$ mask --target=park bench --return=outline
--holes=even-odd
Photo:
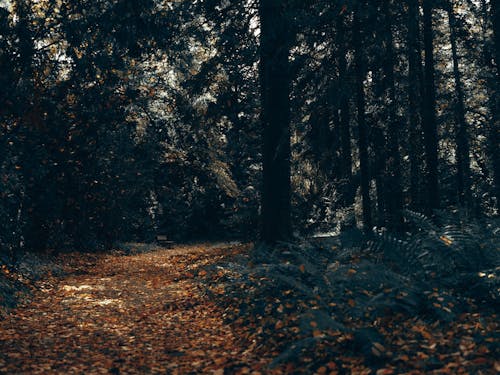
[[[169,248],[173,247],[174,242],[168,239],[169,238],[165,235],[156,235],[156,243],[161,246],[164,247]]]

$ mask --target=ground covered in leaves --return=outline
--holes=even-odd
[[[28,280],[14,269],[2,268],[2,277],[13,280],[29,292],[19,306],[3,316],[0,322],[0,373],[141,373],[272,374],[305,373],[331,374],[344,373],[367,374],[458,374],[462,373],[493,374],[500,372],[497,306],[488,301],[477,300],[450,287],[439,287],[429,282],[418,284],[373,258],[373,247],[366,249],[335,239],[300,245],[284,245],[273,248],[236,244],[177,246],[172,249],[149,248],[137,245],[105,254],[67,254],[59,256],[54,267],[36,280]]]
[[[107,255],[73,254],[61,256],[57,263],[62,265],[58,276],[50,275],[38,281],[30,299],[11,312],[0,324],[0,372],[33,374],[60,373],[104,373],[208,373],[223,374],[224,370],[232,372],[234,368],[242,368],[248,363],[258,369],[267,363],[256,357],[241,334],[224,321],[224,311],[205,294],[203,278],[207,275],[203,268],[248,247],[242,246],[187,246],[129,255],[119,252]]]

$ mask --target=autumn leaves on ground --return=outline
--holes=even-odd
[[[224,321],[224,312],[209,299],[200,283],[206,273],[202,267],[241,249],[200,247],[183,247],[140,254],[135,256],[74,254],[65,256],[66,266],[64,278],[50,277],[38,284],[31,301],[15,310],[0,326],[0,372],[34,374],[63,373],[179,373],[183,374],[193,372],[222,374],[224,370],[251,364],[254,368],[261,368],[267,361],[253,357],[248,343]]]
[[[269,277],[246,271],[255,267],[250,245],[233,244],[177,246],[172,249],[158,248],[146,251],[117,251],[105,254],[63,254],[56,261],[63,267],[56,275],[48,274],[35,283],[24,301],[0,322],[0,373],[27,374],[195,374],[266,374],[309,373],[328,374],[347,373],[368,374],[431,373],[442,374],[475,373],[492,374],[500,370],[500,363],[495,361],[498,348],[498,325],[496,315],[485,312],[473,305],[452,322],[427,321],[399,313],[381,317],[368,322],[350,316],[369,291],[342,290],[346,300],[330,301],[327,307],[343,318],[336,322],[324,312],[320,297],[309,299],[300,293],[300,282],[306,282],[308,262],[294,268],[287,262],[283,263],[291,276],[296,271],[299,277],[283,279],[290,287],[282,292]],[[354,284],[363,263],[355,261],[346,271]],[[341,265],[335,272],[342,273]]]

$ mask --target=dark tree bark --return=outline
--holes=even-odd
[[[393,42],[392,25],[392,18],[389,0],[383,0],[384,21],[385,27],[384,33],[386,56],[383,66],[387,85],[388,107],[388,119],[385,170],[385,188],[386,216],[385,220],[389,228],[396,230],[400,228],[402,223],[402,216],[403,200],[401,182],[401,161],[399,148],[400,144],[399,130],[402,126],[397,113],[396,90],[394,72],[395,58]]]
[[[425,92],[423,104],[423,124],[425,147],[426,169],[426,189],[427,199],[426,208],[428,212],[439,207],[440,200],[439,195],[438,172],[438,136],[436,120],[436,103],[435,80],[434,53],[433,55],[434,35],[432,21],[433,0],[423,0],[424,47],[425,53],[425,71],[424,82]]]
[[[383,227],[386,225],[386,204],[387,197],[386,193],[385,176],[386,150],[386,135],[384,129],[379,126],[375,126],[370,129],[372,151],[373,149],[373,158],[370,164],[371,172],[373,174],[376,188],[376,225]],[[375,80],[379,78],[380,74],[375,74]]]
[[[370,178],[369,171],[368,150],[367,129],[365,108],[366,104],[364,88],[364,80],[366,75],[364,57],[362,49],[363,45],[360,33],[361,33],[360,10],[361,6],[358,6],[353,17],[353,38],[354,54],[355,76],[356,99],[358,128],[358,141],[360,165],[361,188],[363,219],[363,226],[365,230],[371,229],[372,225],[371,203],[370,194]]]
[[[455,87],[456,140],[457,174],[457,186],[459,202],[462,205],[470,208],[471,200],[470,165],[470,152],[468,128],[465,117],[466,113],[464,101],[465,99],[459,63],[459,58],[457,48],[457,40],[456,33],[457,21],[453,11],[452,3],[448,10],[448,15],[450,35],[450,40],[452,51],[453,68]]]
[[[376,203],[376,214],[375,225],[382,227],[386,226],[387,199],[386,188],[386,173],[385,173],[387,158],[387,127],[386,125],[389,121],[387,100],[386,96],[387,90],[387,81],[384,70],[385,56],[385,49],[383,28],[377,29],[376,39],[374,41],[379,49],[384,52],[380,54],[380,57],[372,61],[370,67],[372,75],[371,79],[372,95],[375,100],[377,109],[370,114],[370,122],[372,125],[369,129],[369,143],[371,147],[370,168],[371,177],[375,183]],[[375,16],[378,24],[382,25],[385,21],[379,12]],[[377,1],[378,8],[382,8],[382,1]]]
[[[419,0],[408,0],[408,61],[409,65],[408,72],[408,106],[409,136],[408,143],[409,147],[410,177],[410,205],[415,209],[421,208],[422,198],[420,185],[421,181],[422,160],[421,156],[423,152],[422,147],[422,130],[421,118],[419,114],[422,110],[422,101],[424,96],[423,87],[423,76],[420,39],[419,10]]]
[[[497,69],[497,73],[500,74],[500,4],[500,0],[491,0],[491,12],[493,31],[494,36],[495,58],[496,65]],[[498,76],[497,74],[497,80]]]
[[[491,18],[493,31],[494,45],[494,57],[496,68],[493,73],[495,77],[491,85],[493,89],[491,101],[492,103],[491,107],[492,119],[488,140],[489,146],[489,152],[491,161],[494,180],[496,199],[497,197],[497,209],[500,210],[500,152],[498,152],[499,148],[500,116],[500,7],[499,0],[491,0]]]
[[[41,136],[40,132],[41,118],[38,106],[39,102],[38,92],[39,90],[36,86],[33,61],[35,54],[35,48],[32,28],[30,24],[30,4],[25,0],[18,0],[13,3],[15,13],[18,19],[15,31],[18,37],[19,63],[19,85],[21,89],[21,94],[17,99],[16,105],[20,119],[19,136],[23,140],[20,161],[25,188],[22,205],[23,209],[21,215],[26,222],[24,230],[25,246],[31,250],[41,251],[45,249],[46,243],[46,212],[41,208],[44,202],[43,195],[46,183],[41,177],[39,171],[42,161],[34,150],[40,147],[39,140]]]
[[[289,50],[289,29],[287,23],[285,0],[260,0],[259,11],[261,28],[260,33],[260,62],[261,118],[263,129],[263,177],[262,200],[262,227],[261,236],[263,241],[271,243],[287,239],[291,236],[290,199],[291,190],[290,185],[290,139],[289,68],[288,64]]]
[[[341,169],[342,177],[346,179],[349,185],[352,177],[352,160],[351,145],[350,122],[350,115],[349,104],[350,98],[349,79],[347,75],[347,52],[345,36],[346,32],[345,19],[345,15],[339,15],[337,19],[337,41],[338,61],[340,89],[339,95],[340,101],[340,108],[339,112],[341,147]],[[351,204],[353,202],[344,202],[347,204]]]

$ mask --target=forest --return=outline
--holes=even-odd
[[[500,292],[500,153],[500,0],[0,0],[0,373],[15,373],[332,374],[493,374],[500,373],[498,323]]]

